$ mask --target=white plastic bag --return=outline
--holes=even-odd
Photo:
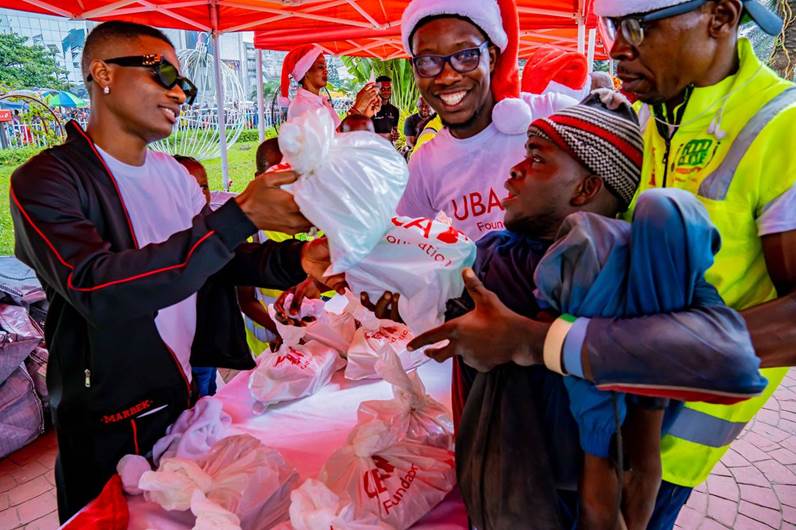
[[[298,488],[291,492],[290,521],[277,526],[275,530],[393,530],[393,527],[380,521],[377,516],[370,514],[357,520],[354,518],[353,507],[346,500],[341,498],[320,481],[313,479],[308,479]]]
[[[138,485],[147,501],[156,503],[166,510],[186,511],[190,509],[196,517],[195,529],[216,530],[240,528],[247,530],[268,529],[286,517],[289,504],[289,493],[295,486],[298,480],[298,474],[286,464],[280,453],[263,445],[260,441],[250,435],[243,434],[224,438],[215,444],[207,455],[195,461],[173,457],[163,458],[157,471],[147,471],[142,475]]]
[[[213,444],[230,434],[231,417],[223,409],[223,404],[221,400],[214,397],[207,396],[198,400],[192,408],[182,412],[176,421],[166,430],[167,434],[156,442],[153,448],[153,461],[157,466],[161,458],[170,457],[177,457],[187,459],[195,459],[206,455]]]
[[[443,322],[448,299],[460,297],[464,291],[464,285],[461,275],[463,269],[472,265],[475,259],[476,249],[475,243],[450,225],[449,220],[442,215],[435,220],[421,218],[393,217],[392,228],[370,254],[346,272],[346,280],[354,293],[367,292],[372,300],[378,300],[385,291],[398,292],[401,296],[398,304],[401,317],[413,333],[419,334],[439,325]]]
[[[390,222],[408,181],[408,168],[405,161],[391,143],[375,134],[363,131],[335,134],[333,121],[325,109],[316,109],[282,125],[279,136],[279,144],[286,161],[301,175],[297,182],[285,188],[295,195],[295,200],[303,214],[328,237],[332,260],[331,275],[344,272],[368,255],[390,228]]]
[[[349,291],[345,294],[349,301],[344,312],[351,314],[360,324],[354,335],[346,355],[347,361],[345,377],[350,380],[374,379],[380,377],[376,371],[376,362],[389,352],[396,354],[405,370],[413,369],[429,360],[421,349],[411,352],[407,350],[408,343],[414,338],[406,325],[387,320],[378,319],[373,313],[362,305],[358,298]]]
[[[425,392],[425,388],[417,372],[407,373],[402,367],[399,359],[393,352],[389,352],[376,363],[376,373],[392,385],[394,400],[375,400],[362,402],[357,411],[358,424],[363,424],[374,419],[382,421],[395,431],[400,438],[430,446],[453,450],[454,439],[453,432],[453,424],[449,410]]]
[[[357,426],[350,435],[348,444],[334,453],[327,462],[318,477],[339,497],[350,499],[355,520],[366,518],[372,514],[378,516],[380,520],[398,529],[409,528],[442,501],[455,485],[455,469],[453,452],[449,450],[420,444],[406,440],[399,441],[394,431],[381,421],[375,420]]]
[[[284,342],[276,352],[265,352],[257,359],[257,366],[252,372],[249,379],[249,390],[257,402],[255,412],[264,412],[267,407],[277,403],[296,399],[313,394],[329,382],[334,372],[343,367],[345,363],[336,349],[311,339],[301,344],[308,328],[283,324],[274,319],[278,331]],[[304,310],[307,304],[303,304],[300,318],[308,317],[313,309]],[[268,309],[275,315],[273,305]],[[319,301],[321,305],[319,311],[323,311],[323,302]]]

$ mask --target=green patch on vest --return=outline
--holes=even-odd
[[[677,162],[677,167],[704,167],[710,154],[713,143],[713,139],[695,139],[687,142],[680,152],[680,155]]]

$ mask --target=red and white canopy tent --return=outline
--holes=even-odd
[[[76,19],[86,19],[98,21],[125,20],[159,27],[210,32],[218,49],[218,35],[225,32],[257,31],[256,44],[258,48],[285,50],[309,42],[316,42],[333,54],[374,56],[387,59],[404,56],[400,41],[400,17],[409,0],[69,0],[0,0],[0,7]],[[586,36],[588,31],[588,52],[590,63],[595,56],[604,57],[604,50],[597,50],[595,19],[591,12],[592,0],[517,0],[522,36],[521,55],[529,55],[536,46],[544,45],[586,52]],[[226,187],[228,181],[226,138],[221,134],[222,171]],[[223,94],[221,88],[217,93],[220,128],[224,129]],[[258,107],[263,113],[261,57],[258,53],[259,98]],[[215,73],[218,87],[222,88],[220,60],[216,52]],[[262,114],[258,123],[263,124]]]

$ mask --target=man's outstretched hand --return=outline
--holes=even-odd
[[[494,293],[485,288],[470,268],[463,270],[463,275],[465,286],[475,304],[475,309],[466,315],[448,322],[417,337],[409,343],[409,349],[413,350],[447,340],[447,345],[426,350],[426,354],[440,363],[454,355],[460,355],[466,364],[481,372],[487,372],[500,365],[513,362],[519,365],[526,366],[543,363],[542,347],[549,325],[531,320],[516,314],[503,304]]]
[[[339,293],[344,293],[346,285],[344,274],[339,274],[327,277],[323,276],[331,264],[330,252],[327,238],[323,237],[309,242],[302,247],[301,264],[307,275],[328,290],[333,290]]]

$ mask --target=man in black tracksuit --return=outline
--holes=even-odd
[[[326,241],[307,244],[297,242],[249,244],[245,240],[259,228],[291,233],[306,231],[310,226],[288,194],[277,187],[295,179],[294,173],[255,179],[243,193],[217,210],[202,209],[187,228],[158,243],[140,245],[118,183],[102,156],[110,156],[135,168],[151,161],[146,145],[169,134],[185,98],[192,99],[193,86],[178,74],[179,63],[170,41],[157,29],[121,22],[108,22],[95,28],[85,44],[83,68],[91,96],[91,116],[86,132],[71,121],[66,142],[36,156],[12,174],[10,194],[18,258],[35,269],[51,303],[45,330],[50,357],[47,380],[59,449],[56,471],[60,520],[65,521],[99,493],[124,454],[147,454],[166,429],[193,401],[191,384],[180,361],[159,332],[155,320],[160,312],[195,295],[195,331],[187,347],[191,365],[247,369],[253,367],[234,290],[235,284],[287,289],[310,275],[319,279],[329,262]],[[162,207],[162,198],[152,197],[152,208]],[[159,213],[168,220],[171,208]]]

